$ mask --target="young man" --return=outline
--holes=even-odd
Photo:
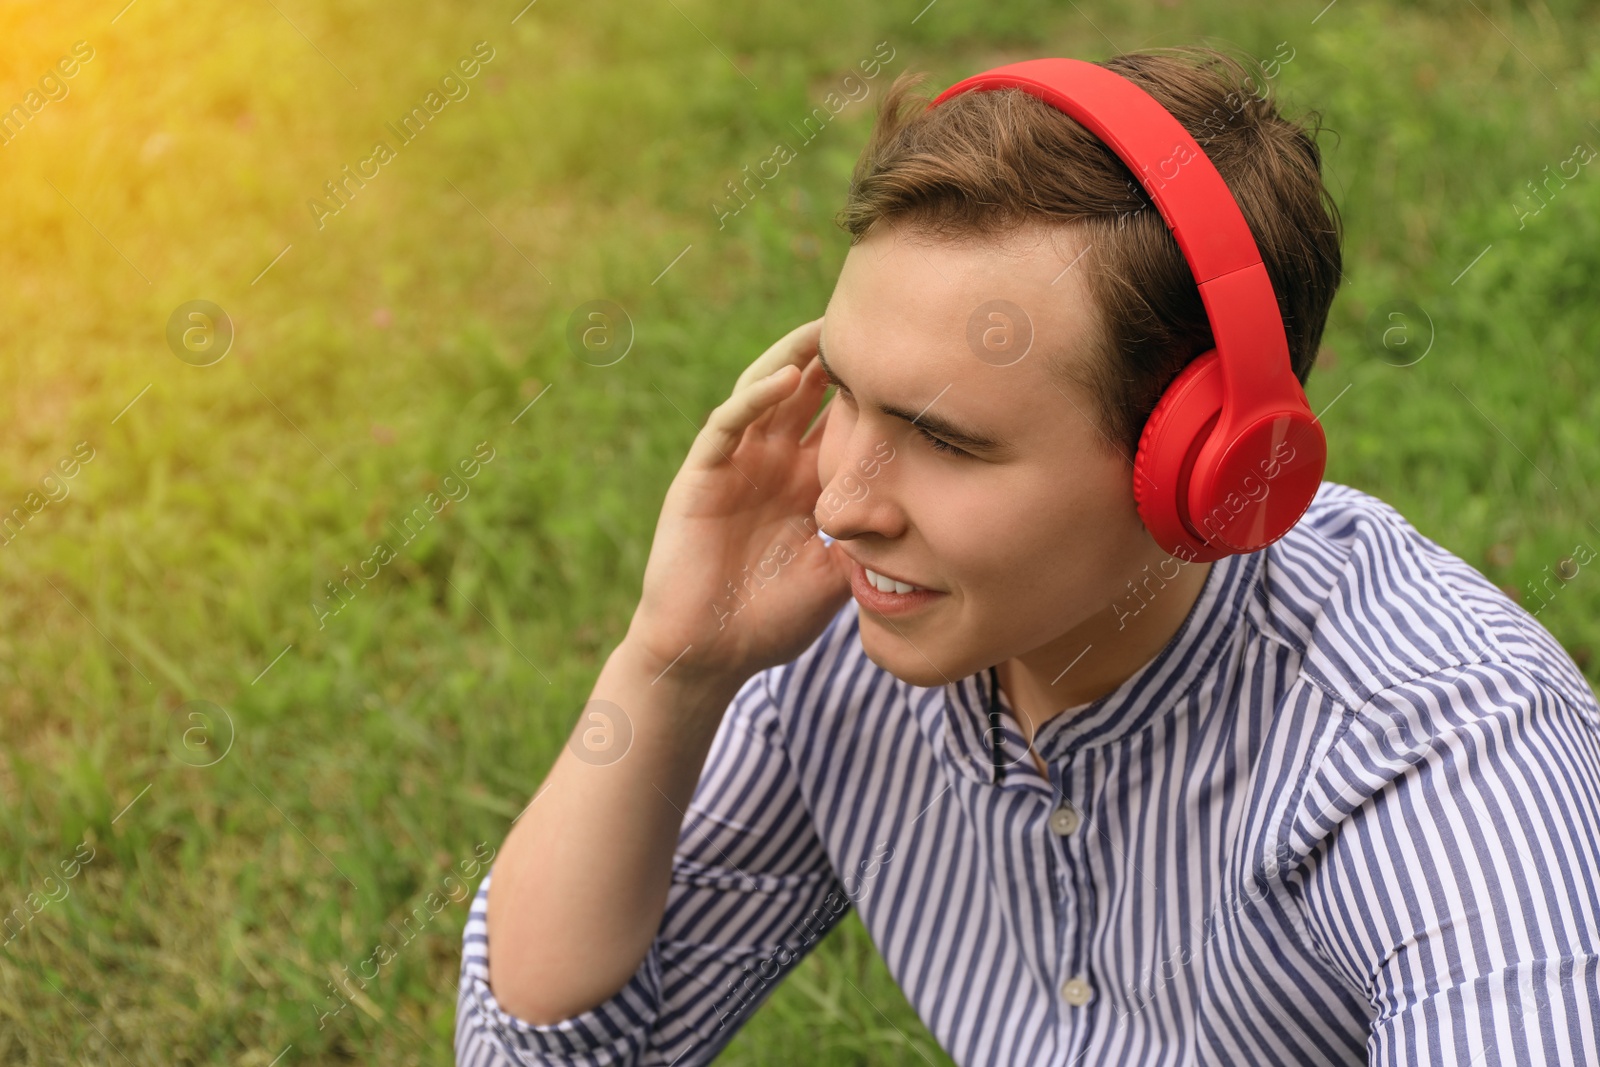
[[[482,883],[466,929],[455,1047],[460,1064],[706,1064],[819,939],[853,906],[927,1028],[959,1064],[1467,1064],[1600,1062],[1600,705],[1559,643],[1483,577],[1370,495],[1326,481],[1297,526],[1262,550],[1189,563],[1161,550],[1139,519],[1129,463],[1156,397],[1210,339],[1205,309],[1171,233],[1114,156],[1072,119],[1021,92],[973,92],[924,111],[902,78],[890,91],[841,218],[855,239],[824,317],[794,329],[749,367],[698,437],[665,499],[634,620],[601,672],[577,729]],[[1340,272],[1338,215],[1326,202],[1315,141],[1245,85],[1241,65],[1206,50],[1120,55],[1104,64],[1155,96],[1203,146],[1249,220],[1281,307],[1296,377],[1308,376]],[[840,389],[808,430],[829,381]]]

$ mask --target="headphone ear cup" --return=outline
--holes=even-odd
[[[1189,562],[1211,562],[1231,553],[1228,547],[1210,544],[1193,529],[1188,513],[1189,483],[1195,458],[1219,419],[1224,398],[1220,358],[1213,347],[1193,359],[1167,386],[1144,425],[1134,463],[1134,495],[1141,520],[1159,546],[1172,555]]]

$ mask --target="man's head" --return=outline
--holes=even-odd
[[[908,92],[921,79],[903,74],[889,90],[839,218],[853,242],[825,316],[822,338],[825,361],[850,390],[835,395],[818,463],[822,483],[852,503],[821,520],[848,553],[869,567],[946,594],[915,614],[888,619],[863,611],[863,646],[878,664],[917,684],[932,685],[1069,638],[1077,644],[1151,621],[1128,586],[1157,568],[1170,579],[1176,566],[1143,529],[1133,500],[1131,463],[1143,423],[1165,385],[1212,341],[1196,285],[1172,235],[1124,163],[1074,120],[1019,90],[965,93],[931,109]],[[1150,92],[1195,137],[1238,200],[1278,295],[1296,375],[1306,381],[1340,275],[1340,221],[1320,178],[1320,156],[1312,136],[1257,97],[1267,79],[1221,53],[1194,49],[1117,56],[1103,64]],[[924,436],[942,422],[996,439],[997,444],[964,456],[942,451]],[[862,495],[834,484],[889,447],[896,452]]]

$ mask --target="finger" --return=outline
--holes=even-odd
[[[726,461],[741,441],[747,429],[754,420],[789,393],[796,383],[797,375],[783,366],[772,375],[755,381],[746,387],[736,389],[733,395],[712,411],[703,430],[696,438],[686,462],[695,462],[703,466],[713,466]]]
[[[822,370],[820,360],[814,357],[805,365],[798,387],[760,421],[765,433],[792,441],[800,436],[817,413],[821,399],[829,384]]]
[[[797,436],[817,410],[820,393],[816,388],[817,361],[814,357],[802,366],[799,384],[793,392],[761,414],[751,425],[750,431],[770,437],[793,439]]]
[[[822,327],[822,317],[796,327],[775,343],[742,372],[735,384],[734,392],[753,381],[763,378],[784,366],[792,364],[803,366],[805,361],[815,354]]]
[[[771,366],[770,360],[777,354],[785,354],[790,360],[772,367],[772,373],[791,363],[802,368],[800,389],[764,412],[751,424],[750,432],[766,436],[793,436],[801,427],[780,426],[779,420],[786,420],[786,413],[799,404],[804,404],[808,398],[801,397],[808,385],[805,372],[816,359],[816,346],[820,337],[820,319],[799,326],[783,338],[741,375],[735,390],[755,379],[751,372],[765,365]],[[806,418],[815,413],[816,399],[811,396]],[[813,329],[817,337],[807,339]]]
[[[777,432],[779,425],[778,421],[796,403],[796,397],[806,388],[806,374],[810,364],[802,364],[797,388],[767,408],[751,423],[750,431],[770,436]]]
[[[834,405],[830,402],[823,410],[801,439],[799,443],[802,450],[820,446],[820,442],[829,416]]]
[[[785,401],[780,401],[762,411],[751,424],[746,433],[750,435],[765,436],[771,435],[776,413]]]

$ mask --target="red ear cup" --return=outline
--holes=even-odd
[[[1189,506],[1184,520],[1211,544],[1231,553],[1251,553],[1280,538],[1299,520],[1317,493],[1325,467],[1326,444],[1322,428],[1307,407],[1282,409],[1259,419],[1229,440],[1222,438],[1220,426],[1202,446],[1188,484]]]
[[[1186,524],[1189,476],[1199,451],[1219,417],[1223,401],[1223,383],[1217,350],[1210,349],[1193,359],[1167,387],[1144,425],[1135,458],[1133,485],[1139,516],[1155,541],[1171,555],[1189,562],[1210,562],[1228,554],[1224,549],[1210,545]]]
[[[1156,542],[1171,555],[1192,562],[1210,562],[1230,554],[1254,552],[1284,535],[1301,517],[1317,493],[1325,469],[1326,445],[1322,428],[1306,407],[1289,408],[1261,418],[1228,440],[1212,439],[1222,409],[1224,392],[1220,360],[1214,348],[1195,358],[1166,388],[1144,427],[1135,459],[1134,490],[1140,517]]]

